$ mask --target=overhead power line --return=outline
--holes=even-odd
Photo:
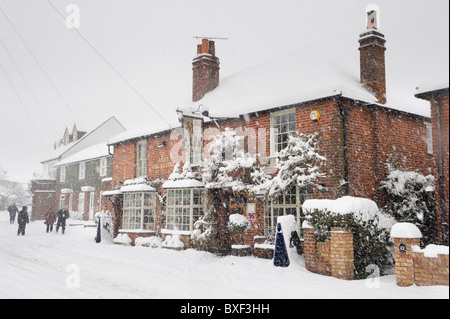
[[[155,109],[137,89],[118,71],[100,52],[93,46],[91,42],[86,39],[78,30],[77,28],[72,28],[95,53],[111,68],[116,75],[120,77],[123,81],[141,100],[162,120],[171,128],[171,124]],[[51,7],[62,17],[65,22],[67,18],[58,10],[50,0],[47,0]]]
[[[7,47],[0,35],[0,41],[5,50],[13,63],[18,72],[26,85],[42,112],[45,116],[57,134],[58,134],[58,131],[51,120],[40,102],[32,88],[19,67],[14,58]]]
[[[26,42],[21,35],[17,29],[0,4],[0,9],[8,22],[25,47],[33,58],[36,63],[51,85],[63,103],[66,107],[71,113],[73,115],[77,122],[83,125],[71,108],[61,93],[57,88],[46,71]]]
[[[15,93],[16,96],[24,110],[31,124],[35,130],[40,139],[44,146],[46,144],[44,140],[36,126],[27,109],[25,105],[13,83],[1,61],[0,62],[0,66],[2,69],[10,85]]]

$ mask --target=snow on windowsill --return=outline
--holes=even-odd
[[[193,232],[191,231],[185,231],[175,230],[161,229],[161,233],[163,234],[180,235],[192,235]]]
[[[155,231],[151,230],[135,229],[121,229],[120,228],[119,233],[156,233]]]
[[[275,245],[269,244],[255,244],[255,250],[256,248],[265,249],[270,249],[274,250],[275,249]]]

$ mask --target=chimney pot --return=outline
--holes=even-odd
[[[215,55],[215,42],[213,41],[209,41],[209,54],[213,55],[214,57]]]
[[[203,39],[202,42],[202,52],[201,52],[202,54],[209,53],[209,43],[208,39]]]

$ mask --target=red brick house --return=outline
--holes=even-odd
[[[245,150],[260,155],[269,165],[269,173],[289,137],[299,132],[306,134],[319,133],[322,155],[328,159],[323,169],[325,176],[319,181],[325,190],[295,187],[274,201],[254,194],[233,194],[226,189],[219,192],[219,240],[225,254],[230,251],[230,238],[226,230],[229,213],[235,207],[241,207],[245,215],[253,218],[251,228],[244,232],[244,244],[253,246],[255,240],[268,235],[274,230],[277,215],[295,214],[300,232],[302,215],[301,204],[308,198],[336,198],[346,195],[370,198],[382,205],[385,199],[380,186],[387,174],[385,165],[389,161],[394,161],[398,167],[418,170],[428,176],[434,166],[433,154],[429,151],[427,133],[429,118],[398,110],[387,100],[385,72],[385,36],[376,29],[376,25],[370,25],[359,37],[360,64],[320,46],[306,48],[271,61],[247,69],[219,81],[220,62],[216,54],[215,42],[210,39],[203,39],[193,60],[193,100],[186,103],[185,108],[177,110],[181,127],[149,130],[135,133],[129,131],[109,141],[109,146],[114,146],[112,190],[105,193],[107,208],[114,213],[117,230],[129,234],[133,238],[150,234],[167,235],[180,234],[186,246],[192,245],[189,241],[198,212],[207,210],[201,199],[202,185],[170,187],[165,184],[177,163],[188,163],[195,168],[207,154],[209,137],[230,127],[245,137]]]

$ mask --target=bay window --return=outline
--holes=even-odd
[[[122,229],[131,230],[150,230],[155,231],[155,219],[156,197],[156,192],[132,192],[130,193],[124,193],[123,210],[123,218]]]

